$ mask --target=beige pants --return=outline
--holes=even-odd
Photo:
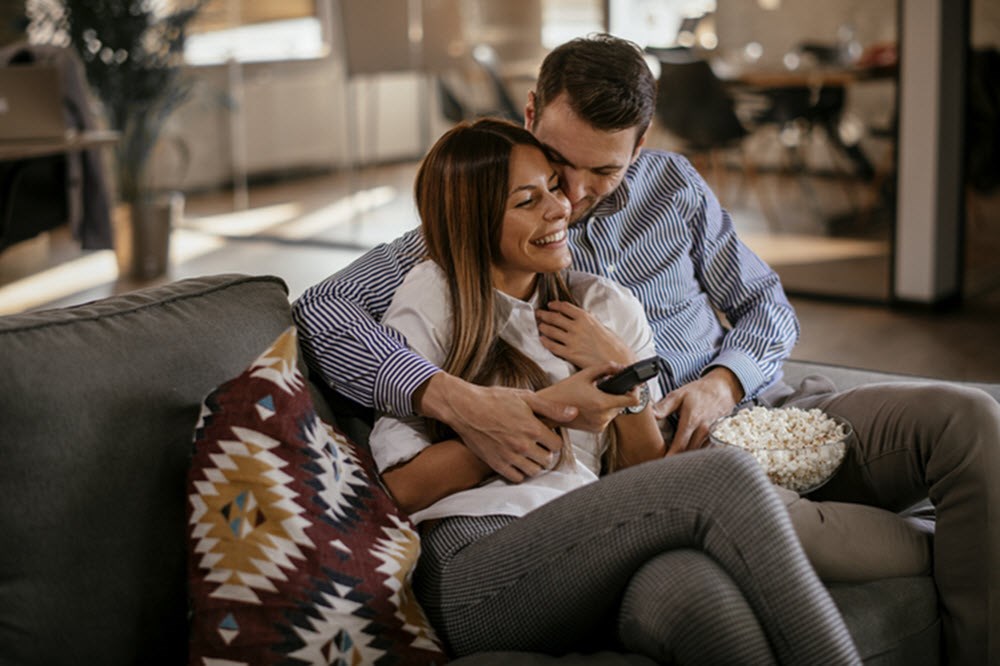
[[[782,493],[804,548],[821,577],[830,580],[851,580],[920,574],[931,564],[941,603],[946,660],[952,664],[1000,664],[1000,404],[984,391],[949,384],[912,382],[869,385],[839,392],[825,377],[808,377],[798,388],[782,387],[766,392],[759,402],[776,406],[817,407],[850,420],[856,434],[841,469],[828,483],[802,500],[787,492]],[[936,513],[933,539],[918,522],[895,514],[929,496]]]
[[[821,579],[827,582],[861,582],[892,577],[925,575],[931,573],[933,526],[884,509],[860,504],[833,501],[819,502],[800,497],[796,492],[776,486],[779,496],[787,507],[797,534],[808,557]]]

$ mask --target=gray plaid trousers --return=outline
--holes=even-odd
[[[614,637],[626,648],[660,661],[710,663],[737,663],[856,664],[861,662],[837,608],[803,554],[785,510],[758,464],[746,453],[733,449],[710,449],[673,456],[616,472],[520,517],[498,516],[445,518],[426,531],[414,580],[416,593],[440,635],[455,655],[494,650],[534,651],[555,654],[578,651],[597,636]]]

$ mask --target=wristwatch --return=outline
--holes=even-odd
[[[650,393],[647,382],[639,385],[639,393],[640,403],[637,405],[624,408],[622,413],[631,415],[641,413],[648,405],[650,401]]]

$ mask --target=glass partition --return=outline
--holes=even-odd
[[[814,0],[706,0],[698,2],[610,0],[610,31],[630,38],[645,46],[660,77],[660,94],[651,145],[686,153],[730,211],[742,238],[780,273],[788,293],[880,302],[889,301],[895,190],[897,0],[859,0],[831,3]]]

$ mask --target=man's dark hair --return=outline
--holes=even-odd
[[[656,97],[656,82],[637,44],[605,33],[601,33],[575,39],[561,45],[548,54],[542,63],[535,93],[535,123],[545,107],[563,93],[567,93],[570,106],[579,117],[598,129],[606,131],[617,131],[634,127],[638,128],[638,136],[642,136],[652,120]]]

